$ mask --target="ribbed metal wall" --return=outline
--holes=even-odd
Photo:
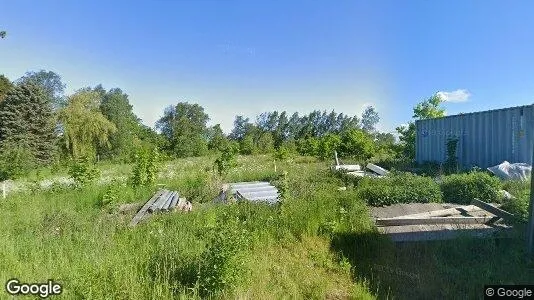
[[[511,163],[520,162],[532,163],[532,147],[534,124],[534,105],[528,105],[503,109],[457,115],[440,118],[416,121],[416,162],[421,163],[427,161],[442,162],[446,161],[446,142],[449,137],[455,137],[459,139],[457,151],[458,160],[462,167],[467,168],[475,166],[485,168],[496,165],[506,160]]]

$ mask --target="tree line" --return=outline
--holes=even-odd
[[[352,116],[341,113],[315,110],[307,114],[274,111],[262,113],[253,119],[240,115],[236,116],[230,134],[225,135],[220,125],[208,126],[209,117],[200,105],[183,101],[164,109],[162,117],[157,121],[154,129],[144,125],[134,113],[127,94],[119,88],[105,89],[102,85],[82,88],[69,95],[65,95],[65,85],[59,75],[50,71],[43,70],[35,72],[28,72],[13,82],[0,74],[0,178],[15,178],[34,168],[80,159],[131,162],[140,149],[156,148],[167,157],[179,157],[200,156],[229,149],[243,155],[268,153],[283,150],[289,153],[317,156],[321,158],[332,157],[334,150],[343,156],[367,159],[374,156],[414,158],[415,128],[412,121],[409,126],[396,128],[400,134],[400,142],[396,142],[394,134],[377,132],[376,126],[381,119],[373,107],[367,107],[361,116]],[[436,95],[414,108],[414,118],[424,118],[443,115],[439,107],[440,99]]]

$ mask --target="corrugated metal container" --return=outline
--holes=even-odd
[[[458,138],[457,155],[458,161],[463,168],[470,168],[474,166],[485,168],[499,164],[506,160],[512,163],[520,162],[532,164],[532,147],[534,124],[534,105],[523,106],[457,115],[440,118],[416,121],[416,162],[421,163],[428,161],[445,162],[447,154],[446,145],[448,138],[454,137]]]

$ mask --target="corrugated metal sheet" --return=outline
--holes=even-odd
[[[279,202],[279,194],[277,189],[272,185],[268,182],[241,182],[237,183],[229,183],[228,191],[234,196],[239,195],[238,200],[247,200],[253,202],[259,202],[257,201],[266,202],[272,204]],[[226,198],[226,193],[222,192],[215,200],[220,201]]]
[[[532,146],[534,126],[534,105],[516,107],[450,116],[439,118],[416,121],[416,162],[421,163],[427,161],[442,162],[446,161],[446,143],[449,137],[458,137],[457,157],[461,166],[465,168],[476,166],[485,168],[499,164],[506,160],[511,163],[522,162],[532,164]]]

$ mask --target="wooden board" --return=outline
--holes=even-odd
[[[405,215],[400,216],[397,218],[414,218],[437,217],[442,217],[452,215],[457,215],[462,213],[463,212],[470,213],[468,212],[478,211],[482,209],[474,205],[469,205],[467,206],[460,206],[452,208],[431,211],[420,213]]]
[[[517,218],[514,215],[507,212],[488,203],[481,201],[477,199],[472,200],[472,204],[477,206],[497,216],[509,221],[513,221]]]
[[[507,238],[511,232],[511,227],[505,226],[489,226],[485,224],[459,224],[455,225],[447,224],[437,224],[435,225],[415,225],[397,226],[379,227],[378,229],[380,233],[388,235],[394,242],[414,242],[425,241],[446,240],[455,239],[464,236],[478,238],[490,237],[495,238]]]
[[[148,211],[148,210],[152,205],[165,191],[166,190],[159,190],[159,191],[155,193],[153,197],[148,200],[143,207],[139,210],[130,223],[129,226],[133,226],[137,225]]]
[[[482,224],[495,220],[491,217],[430,217],[426,218],[384,218],[376,219],[376,226],[393,226],[416,225],[439,224]]]

